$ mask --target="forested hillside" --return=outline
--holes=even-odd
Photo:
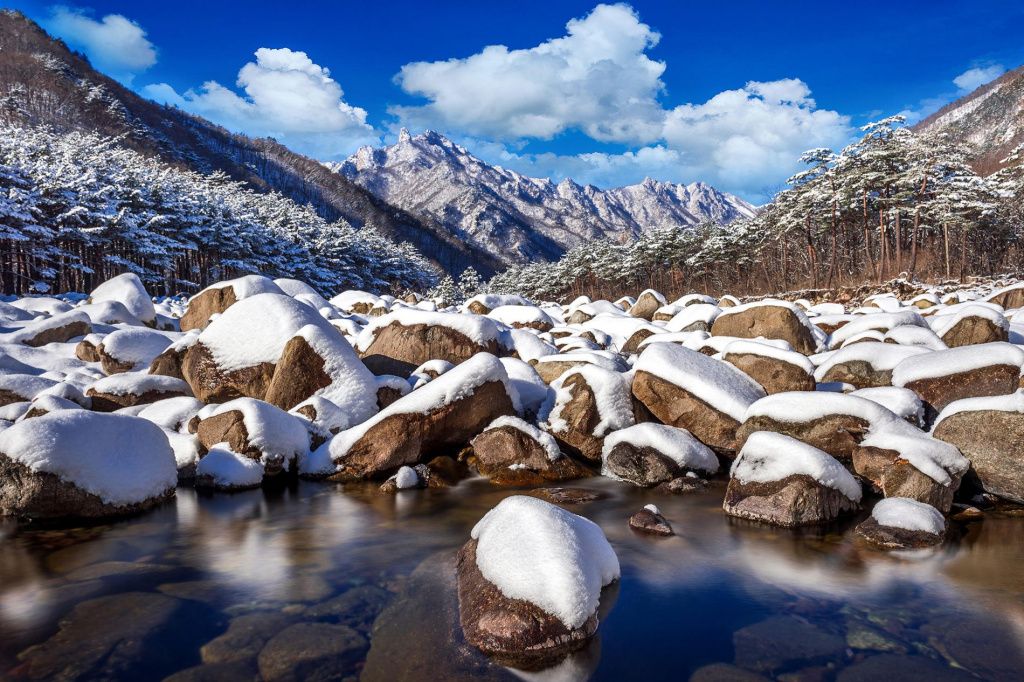
[[[1024,146],[1019,146],[1000,161],[1001,170],[989,176],[979,175],[968,162],[969,149],[957,138],[941,132],[920,133],[903,126],[903,118],[896,116],[864,126],[862,138],[837,153],[827,149],[812,149],[802,156],[808,168],[789,180],[789,186],[751,218],[722,227],[706,224],[695,230],[656,229],[625,246],[601,240],[572,250],[555,265],[530,265],[511,269],[490,281],[490,289],[550,297],[576,292],[610,296],[650,286],[667,293],[698,289],[709,291],[768,292],[804,287],[828,287],[905,275],[909,277],[954,277],[1024,270]]]
[[[356,228],[371,226],[394,241],[407,241],[440,267],[456,274],[471,264],[487,274],[494,273],[497,261],[489,252],[457,238],[440,225],[398,209],[313,159],[295,153],[270,138],[254,139],[232,133],[201,118],[146,100],[93,68],[83,55],[73,52],[18,12],[3,9],[0,13],[0,121],[21,126],[47,126],[58,132],[96,133],[118,138],[118,144],[174,166],[206,174],[220,172],[258,192],[278,192],[298,203],[311,205],[320,216],[329,222],[342,219]]]
[[[409,243],[396,244],[368,225],[358,230],[342,219],[328,222],[309,205],[301,206],[277,192],[258,192],[222,173],[203,174],[175,167],[122,146],[122,138],[0,124],[0,259],[4,292],[88,291],[117,273],[128,271],[139,274],[152,291],[167,294],[193,291],[221,279],[252,272],[303,279],[326,293],[349,287],[379,290],[428,287],[436,278],[436,270]]]

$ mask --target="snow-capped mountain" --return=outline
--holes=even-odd
[[[915,126],[918,131],[947,132],[952,138],[966,142],[972,149],[971,160],[977,171],[985,175],[1000,168],[1000,161],[1015,147],[1024,141],[1024,65],[981,87],[944,107]]]
[[[364,147],[335,169],[384,201],[419,216],[435,220],[466,241],[482,246],[507,262],[558,258],[566,249],[593,238],[609,238],[623,242],[655,227],[694,225],[708,219],[723,223],[754,214],[755,207],[743,200],[702,183],[682,185],[648,179],[638,184],[606,191],[567,179],[557,183],[547,179],[532,178],[482,161],[442,135],[432,131],[413,136],[403,129],[396,144],[378,149]]]

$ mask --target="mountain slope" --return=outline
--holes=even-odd
[[[555,260],[570,247],[592,239],[607,238],[623,242],[652,228],[673,225],[693,225],[708,219],[723,223],[754,214],[754,206],[702,183],[684,185],[646,180],[640,184],[609,190],[580,185],[567,179],[557,184],[547,179],[537,179],[485,163],[440,134],[429,131],[413,137],[403,129],[396,144],[379,150],[364,146],[345,162],[332,167],[386,202],[445,225],[455,236],[484,245],[509,263],[540,259]]]
[[[121,145],[172,164],[205,173],[220,171],[261,191],[277,191],[301,204],[310,203],[327,221],[342,218],[357,227],[372,225],[391,239],[410,242],[424,255],[448,271],[457,273],[470,264],[489,275],[500,263],[485,250],[457,239],[438,223],[412,215],[387,203],[358,185],[270,139],[253,139],[232,133],[201,118],[148,101],[92,68],[84,56],[70,51],[62,41],[52,39],[40,27],[16,11],[0,11],[0,120],[22,125],[46,125],[58,131],[74,130],[122,137]]]
[[[914,129],[924,132],[947,132],[952,138],[965,141],[972,149],[970,160],[977,172],[987,175],[1000,167],[1000,162],[1015,147],[1024,142],[1024,66],[1021,66],[949,104],[916,125]]]

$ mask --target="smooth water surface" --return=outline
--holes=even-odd
[[[481,678],[515,679],[461,642],[454,591],[453,558],[477,520],[509,492],[477,478],[452,489],[381,494],[374,488],[300,482],[278,489],[208,496],[183,487],[174,501],[141,517],[105,525],[58,527],[6,522],[0,528],[0,677],[15,679],[162,679],[178,672],[176,679],[295,679],[360,677],[370,680]],[[953,529],[951,540],[940,550],[899,556],[868,550],[853,541],[851,522],[821,531],[787,531],[728,519],[721,510],[723,483],[701,492],[669,497],[602,478],[578,484],[604,494],[602,499],[566,507],[600,524],[620,558],[623,580],[603,593],[599,637],[586,649],[550,671],[515,674],[527,679],[684,679],[710,663],[737,663],[783,679],[877,679],[879,669],[899,679],[1022,679],[1024,662],[1024,516],[1008,510]],[[649,501],[656,503],[675,528],[675,538],[653,538],[628,529],[628,517]],[[705,668],[705,679],[718,679],[733,669]]]

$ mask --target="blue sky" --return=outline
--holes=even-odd
[[[94,64],[146,96],[181,106],[233,129],[255,135],[272,135],[298,150],[324,160],[343,158],[360,145],[393,142],[400,127],[440,130],[487,160],[538,176],[569,177],[607,187],[638,182],[646,176],[679,182],[702,180],[755,201],[764,200],[797,166],[796,157],[807,147],[843,145],[867,120],[902,111],[913,120],[1024,61],[1024,2],[1009,0],[832,3],[826,2],[638,2],[608,6],[590,2],[246,2],[96,2],[83,3],[9,2],[86,54]]]

